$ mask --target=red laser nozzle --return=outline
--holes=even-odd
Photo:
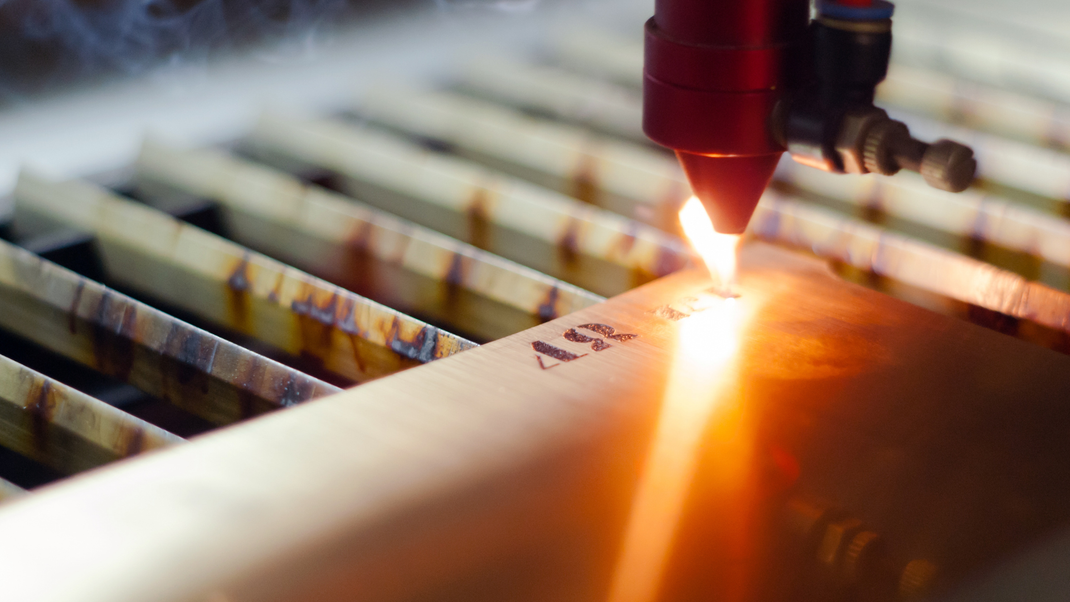
[[[787,83],[785,64],[793,44],[805,37],[809,11],[809,0],[656,0],[655,15],[647,24],[644,78],[644,131],[653,141],[676,150],[696,197],[700,198],[719,233],[739,233],[744,230],[763,191],[768,184],[784,149],[773,137],[770,125],[774,109]]]

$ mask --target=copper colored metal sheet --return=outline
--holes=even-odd
[[[151,597],[163,602],[221,596],[230,600],[477,600],[616,599],[698,599],[731,592],[734,601],[820,599],[848,587],[890,600],[899,585],[917,593],[936,581],[950,586],[1068,522],[1070,413],[1070,358],[844,283],[816,262],[762,244],[747,247],[736,301],[713,294],[704,272],[686,271],[506,339],[318,401],[205,437],[200,442],[60,485],[0,512],[6,592],[31,599],[125,602]],[[46,566],[23,551],[30,546],[50,558]]]

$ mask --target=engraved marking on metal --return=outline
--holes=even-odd
[[[616,340],[620,342],[626,342],[638,337],[640,335],[627,333],[616,333],[615,328],[604,324],[593,323],[591,324],[585,324],[578,327],[584,329],[592,331],[602,335],[610,339]]]
[[[563,362],[569,362],[586,356],[586,354],[580,355],[575,354],[560,348],[541,341],[534,341],[531,345],[533,349],[537,352],[548,356]]]

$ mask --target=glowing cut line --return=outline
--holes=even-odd
[[[736,355],[743,318],[743,303],[737,299],[725,299],[713,307],[680,322],[678,347],[653,439],[633,502],[620,556],[614,574],[608,602],[651,602],[656,599],[700,458],[704,436],[712,432],[719,440],[728,431],[736,431],[738,409],[718,404]],[[717,467],[730,482],[739,479],[738,469],[747,461],[742,455]]]

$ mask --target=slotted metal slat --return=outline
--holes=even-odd
[[[223,424],[339,391],[338,388],[291,369],[188,324],[10,244],[0,241],[0,326],[57,353],[138,388],[215,423]]]
[[[16,219],[39,217],[93,233],[100,245],[102,262],[109,278],[192,313],[205,320],[254,337],[292,356],[302,355],[322,363],[324,369],[356,381],[367,380],[471,348],[472,343],[294,269],[203,230],[181,222],[157,210],[123,198],[83,181],[57,183],[23,172],[16,189]]]
[[[677,211],[691,193],[677,162],[666,159],[665,152],[588,132],[574,126],[522,114],[499,105],[452,92],[379,87],[364,95],[356,105],[360,114],[408,133],[441,141],[461,155],[623,215],[650,223],[670,232],[678,231]]]
[[[0,355],[0,445],[65,473],[79,472],[146,451],[180,443],[182,439],[8,359]]]
[[[288,174],[211,150],[177,150],[149,140],[143,147],[137,164],[139,185],[150,197],[162,186],[176,188],[188,194],[218,202],[230,233],[237,241],[403,311],[415,313],[450,328],[486,339],[501,338],[542,322],[600,302],[603,298],[420,226],[315,186],[308,186]],[[166,189],[154,194],[167,196]]]
[[[658,230],[469,161],[423,149],[408,140],[334,120],[267,116],[260,121],[249,143],[261,153],[275,153],[302,164],[328,169],[345,176],[347,188],[356,198],[601,295],[614,295],[679,268],[690,258],[690,251],[681,241]]]

